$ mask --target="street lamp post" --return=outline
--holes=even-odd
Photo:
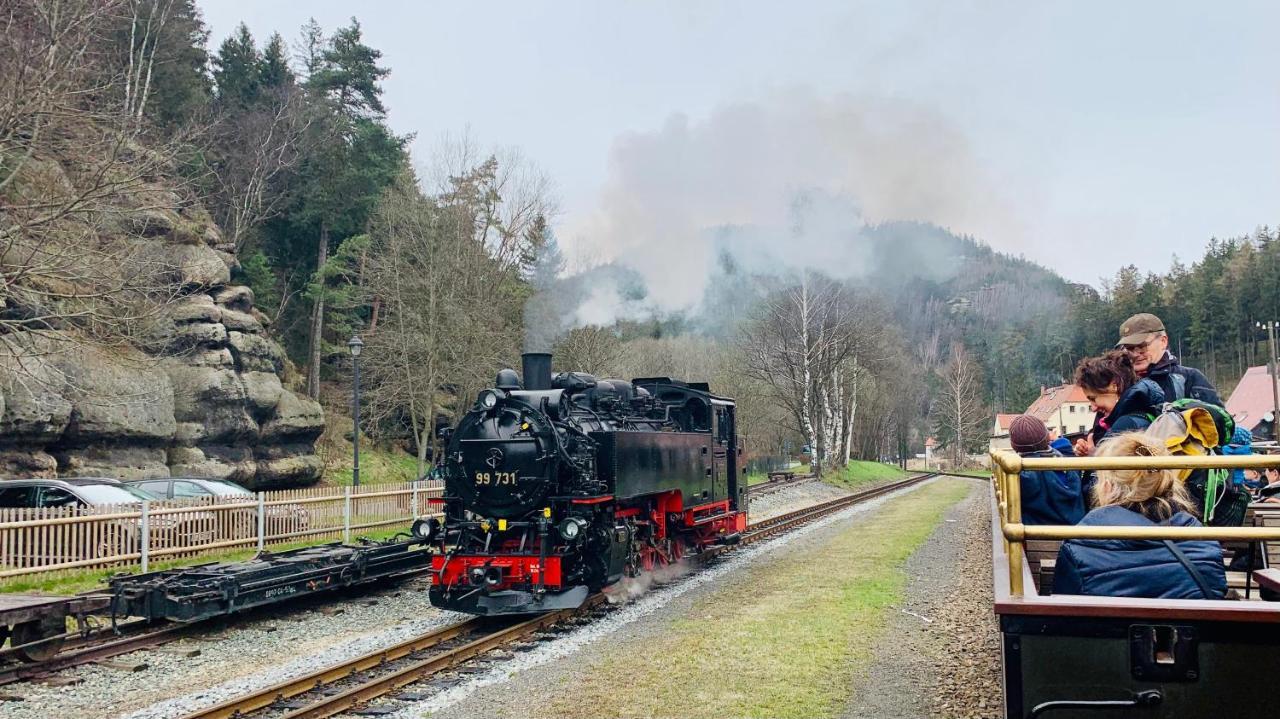
[[[1267,366],[1272,388],[1273,400],[1272,440],[1280,439],[1280,383],[1277,376],[1277,353],[1276,349],[1277,335],[1277,322],[1273,320],[1268,322],[1256,322],[1256,327],[1268,329],[1269,351]]]
[[[360,380],[358,360],[364,344],[358,335],[353,335],[347,343],[353,362],[353,398],[352,402],[353,416],[353,486],[359,486],[360,482],[359,475],[360,391]]]

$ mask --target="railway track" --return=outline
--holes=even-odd
[[[775,493],[791,487],[812,482],[817,479],[816,475],[810,474],[801,474],[786,479],[772,480],[759,484],[748,487],[748,496],[757,498]]]
[[[493,619],[476,618],[432,631],[396,645],[366,654],[241,696],[187,715],[182,719],[322,719],[342,714],[411,685],[455,668],[490,651],[529,638],[562,623],[583,620],[606,605],[604,594],[595,594],[582,607],[545,614],[518,623],[500,622],[495,628]],[[926,473],[751,524],[736,545],[718,546],[698,555],[699,561],[712,558],[741,545],[756,542],[880,496],[923,482],[935,475]]]
[[[257,610],[249,610],[243,615],[222,615],[204,621],[178,624],[160,620],[149,625],[142,618],[119,623],[120,634],[106,634],[107,629],[86,637],[70,633],[46,639],[41,642],[62,641],[67,642],[57,655],[43,661],[0,666],[0,686],[22,681],[38,680],[71,668],[90,664],[140,650],[153,648],[183,637],[190,631],[198,631],[199,627],[211,620],[257,616]],[[302,603],[292,606],[290,610],[304,610],[318,604],[328,603],[323,596],[307,597]],[[423,570],[405,574],[401,581],[423,576],[428,572]],[[6,648],[3,658],[11,659],[14,653],[12,648]]]

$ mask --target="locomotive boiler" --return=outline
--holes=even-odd
[[[533,613],[580,606],[590,594],[629,576],[671,564],[709,544],[734,542],[746,525],[746,483],[740,469],[734,401],[713,395],[706,384],[659,377],[630,380],[600,379],[584,373],[566,372],[552,376],[550,354],[528,353],[523,356],[522,379],[510,368],[499,371],[493,388],[484,390],[448,438],[439,468],[444,478],[443,517],[417,520],[413,532],[435,546],[430,602],[438,607],[481,615]]]

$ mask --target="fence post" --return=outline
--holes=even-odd
[[[410,519],[412,520],[418,518],[418,482],[414,480],[411,484],[411,496]]]
[[[148,572],[149,566],[150,533],[150,518],[149,516],[150,504],[149,500],[143,499],[141,507],[140,525],[141,539],[140,549],[141,561],[141,572],[144,573]]]
[[[257,525],[256,529],[257,535],[257,552],[260,553],[264,550],[265,542],[265,514],[264,493],[260,491],[257,494]]]
[[[343,531],[343,543],[350,543],[352,498],[351,495],[352,488],[347,485],[344,489]]]

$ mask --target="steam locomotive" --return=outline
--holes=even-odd
[[[709,544],[735,542],[746,525],[746,481],[740,472],[734,401],[711,394],[707,384],[659,377],[623,381],[569,371],[552,377],[550,354],[526,353],[523,357],[523,383],[512,369],[499,371],[493,388],[484,390],[448,437],[440,471],[444,474],[443,518],[419,519],[412,531],[435,547],[430,601],[437,607],[480,615],[535,613],[580,606],[589,595],[626,577],[673,563]]]

